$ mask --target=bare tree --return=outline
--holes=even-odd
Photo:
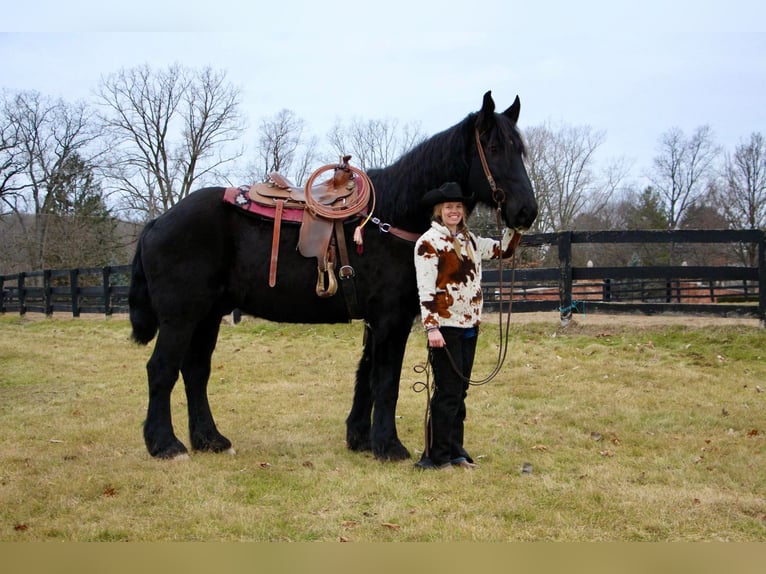
[[[155,71],[147,66],[125,69],[102,80],[97,93],[99,103],[103,106],[102,123],[112,142],[112,159],[105,171],[125,208],[151,218],[167,210],[189,194],[195,187],[213,176],[220,177],[219,167],[241,156],[241,149],[236,143],[244,128],[239,111],[239,90],[225,81],[225,72],[216,72],[209,68],[194,70],[173,64],[165,70]]]
[[[356,117],[345,127],[339,119],[334,124],[327,135],[330,145],[338,156],[348,154],[352,155],[352,163],[364,170],[383,167],[390,164],[403,154],[425,139],[425,135],[422,131],[419,123],[407,124],[400,127],[398,120],[380,119],[362,120]]]
[[[295,181],[298,185],[303,185],[317,167],[316,163],[321,163],[318,159],[320,155],[318,151],[319,141],[316,136],[312,136],[303,143],[302,152],[298,157],[293,169]]]
[[[720,149],[714,144],[711,129],[707,126],[701,126],[687,139],[680,128],[673,128],[660,137],[659,155],[654,158],[654,170],[649,176],[655,189],[663,199],[670,229],[678,229],[687,210],[698,201],[706,191],[714,172],[714,162]]]
[[[258,159],[249,169],[249,174],[255,181],[265,181],[270,173],[275,171],[293,180],[296,184],[300,185],[305,181],[316,166],[318,141],[316,137],[306,135],[306,122],[289,109],[282,109],[276,114],[261,121],[258,134],[258,143],[256,147]]]
[[[7,92],[3,91],[0,103],[0,215],[13,212],[20,193],[24,187],[21,176],[25,168],[23,149],[20,136],[20,127],[14,118],[15,114],[15,98]]]
[[[594,215],[606,207],[611,196],[619,185],[627,170],[625,166],[618,162],[609,167],[604,177],[600,179],[595,174],[595,153],[605,138],[604,132],[595,132],[588,126],[563,126],[557,129],[545,124],[526,129],[527,155],[528,172],[536,192],[540,209],[535,228],[540,231],[554,231],[572,228],[576,219],[588,209]]]
[[[15,149],[7,151],[4,156],[13,166],[3,175],[9,177],[6,181],[13,194],[13,201],[4,195],[5,204],[15,213],[27,253],[26,259],[32,268],[44,268],[49,266],[48,255],[51,251],[49,236],[56,216],[62,213],[61,206],[73,201],[72,179],[65,185],[65,180],[62,176],[76,164],[84,168],[91,164],[94,157],[92,142],[97,138],[91,109],[85,103],[69,104],[61,100],[51,100],[36,92],[19,92],[12,99],[5,102],[5,118],[11,128],[5,131],[14,135]]]
[[[719,192],[720,204],[731,225],[735,227],[753,229],[766,229],[766,141],[761,133],[752,133],[749,140],[738,145],[733,154],[725,158],[723,189]]]
[[[714,190],[715,202],[720,208],[729,225],[736,228],[759,229],[766,229],[766,142],[762,134],[754,132],[750,136],[749,141],[744,141],[738,145],[731,156],[726,156],[723,171],[723,176],[720,188]],[[737,255],[744,264],[757,267],[757,245],[743,244],[738,249]]]

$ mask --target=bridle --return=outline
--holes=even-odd
[[[474,128],[476,146],[483,170],[491,191],[493,200],[496,204],[497,218],[498,228],[500,229],[502,225],[501,214],[502,205],[506,202],[506,196],[505,192],[502,188],[498,187],[487,162],[485,154],[480,138],[480,134],[478,128]]]
[[[477,386],[488,383],[498,374],[504,363],[507,353],[509,338],[510,317],[512,313],[513,293],[513,288],[515,280],[515,254],[514,252],[512,269],[511,290],[508,311],[505,322],[505,331],[503,323],[503,298],[504,286],[503,282],[504,268],[504,261],[501,257],[499,261],[498,286],[500,295],[499,318],[499,336],[500,342],[497,361],[489,375],[482,379],[478,380],[463,377],[468,384]],[[503,225],[502,216],[502,210],[506,200],[506,192],[498,186],[490,170],[480,138],[479,129],[474,129],[476,145],[481,164],[492,194],[492,198],[496,205],[496,220],[498,235],[502,236]],[[462,377],[462,373],[459,373],[448,350],[447,355],[455,371]]]

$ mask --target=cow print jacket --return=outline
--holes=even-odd
[[[504,230],[502,241],[479,237],[471,233],[453,236],[447,227],[433,220],[430,229],[419,238],[415,246],[415,264],[423,328],[453,327],[466,328],[477,327],[481,320],[482,305],[481,276],[481,260],[506,258],[512,255],[520,237],[513,241],[514,234],[513,230]]]

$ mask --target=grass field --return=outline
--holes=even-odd
[[[554,318],[513,317],[510,354],[500,375],[489,384],[469,390],[466,447],[481,465],[477,471],[416,472],[411,461],[388,464],[346,449],[344,420],[350,407],[356,363],[361,351],[362,325],[284,325],[250,319],[236,326],[224,325],[215,355],[209,393],[219,429],[233,441],[237,455],[194,453],[185,461],[154,461],[144,449],[141,430],[147,399],[145,364],[152,349],[131,344],[129,323],[122,318],[36,319],[0,316],[0,539],[4,541],[706,541],[766,541],[766,331],[753,324],[672,320],[579,319],[562,331]],[[410,387],[423,378],[412,370],[425,359],[424,338],[415,332],[405,358],[398,413],[399,436],[416,457],[422,447],[425,396]],[[489,319],[481,339],[474,376],[489,373],[496,357],[497,327]],[[187,443],[185,399],[180,381],[173,395],[175,432]],[[521,473],[526,462],[533,472]]]

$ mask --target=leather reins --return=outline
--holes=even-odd
[[[455,372],[471,385],[478,386],[488,383],[498,374],[504,363],[506,357],[509,342],[510,320],[512,312],[513,294],[513,288],[515,277],[515,252],[513,258],[511,288],[509,307],[504,326],[503,321],[504,261],[502,256],[499,260],[499,275],[498,286],[500,297],[500,301],[498,318],[499,336],[500,342],[497,361],[489,375],[479,380],[464,377],[455,364],[453,359],[446,347],[447,355]],[[505,191],[497,185],[487,162],[478,129],[474,128],[476,145],[483,170],[492,194],[492,198],[496,205],[496,222],[498,234],[502,237],[503,224],[502,217],[502,209],[506,199]]]

